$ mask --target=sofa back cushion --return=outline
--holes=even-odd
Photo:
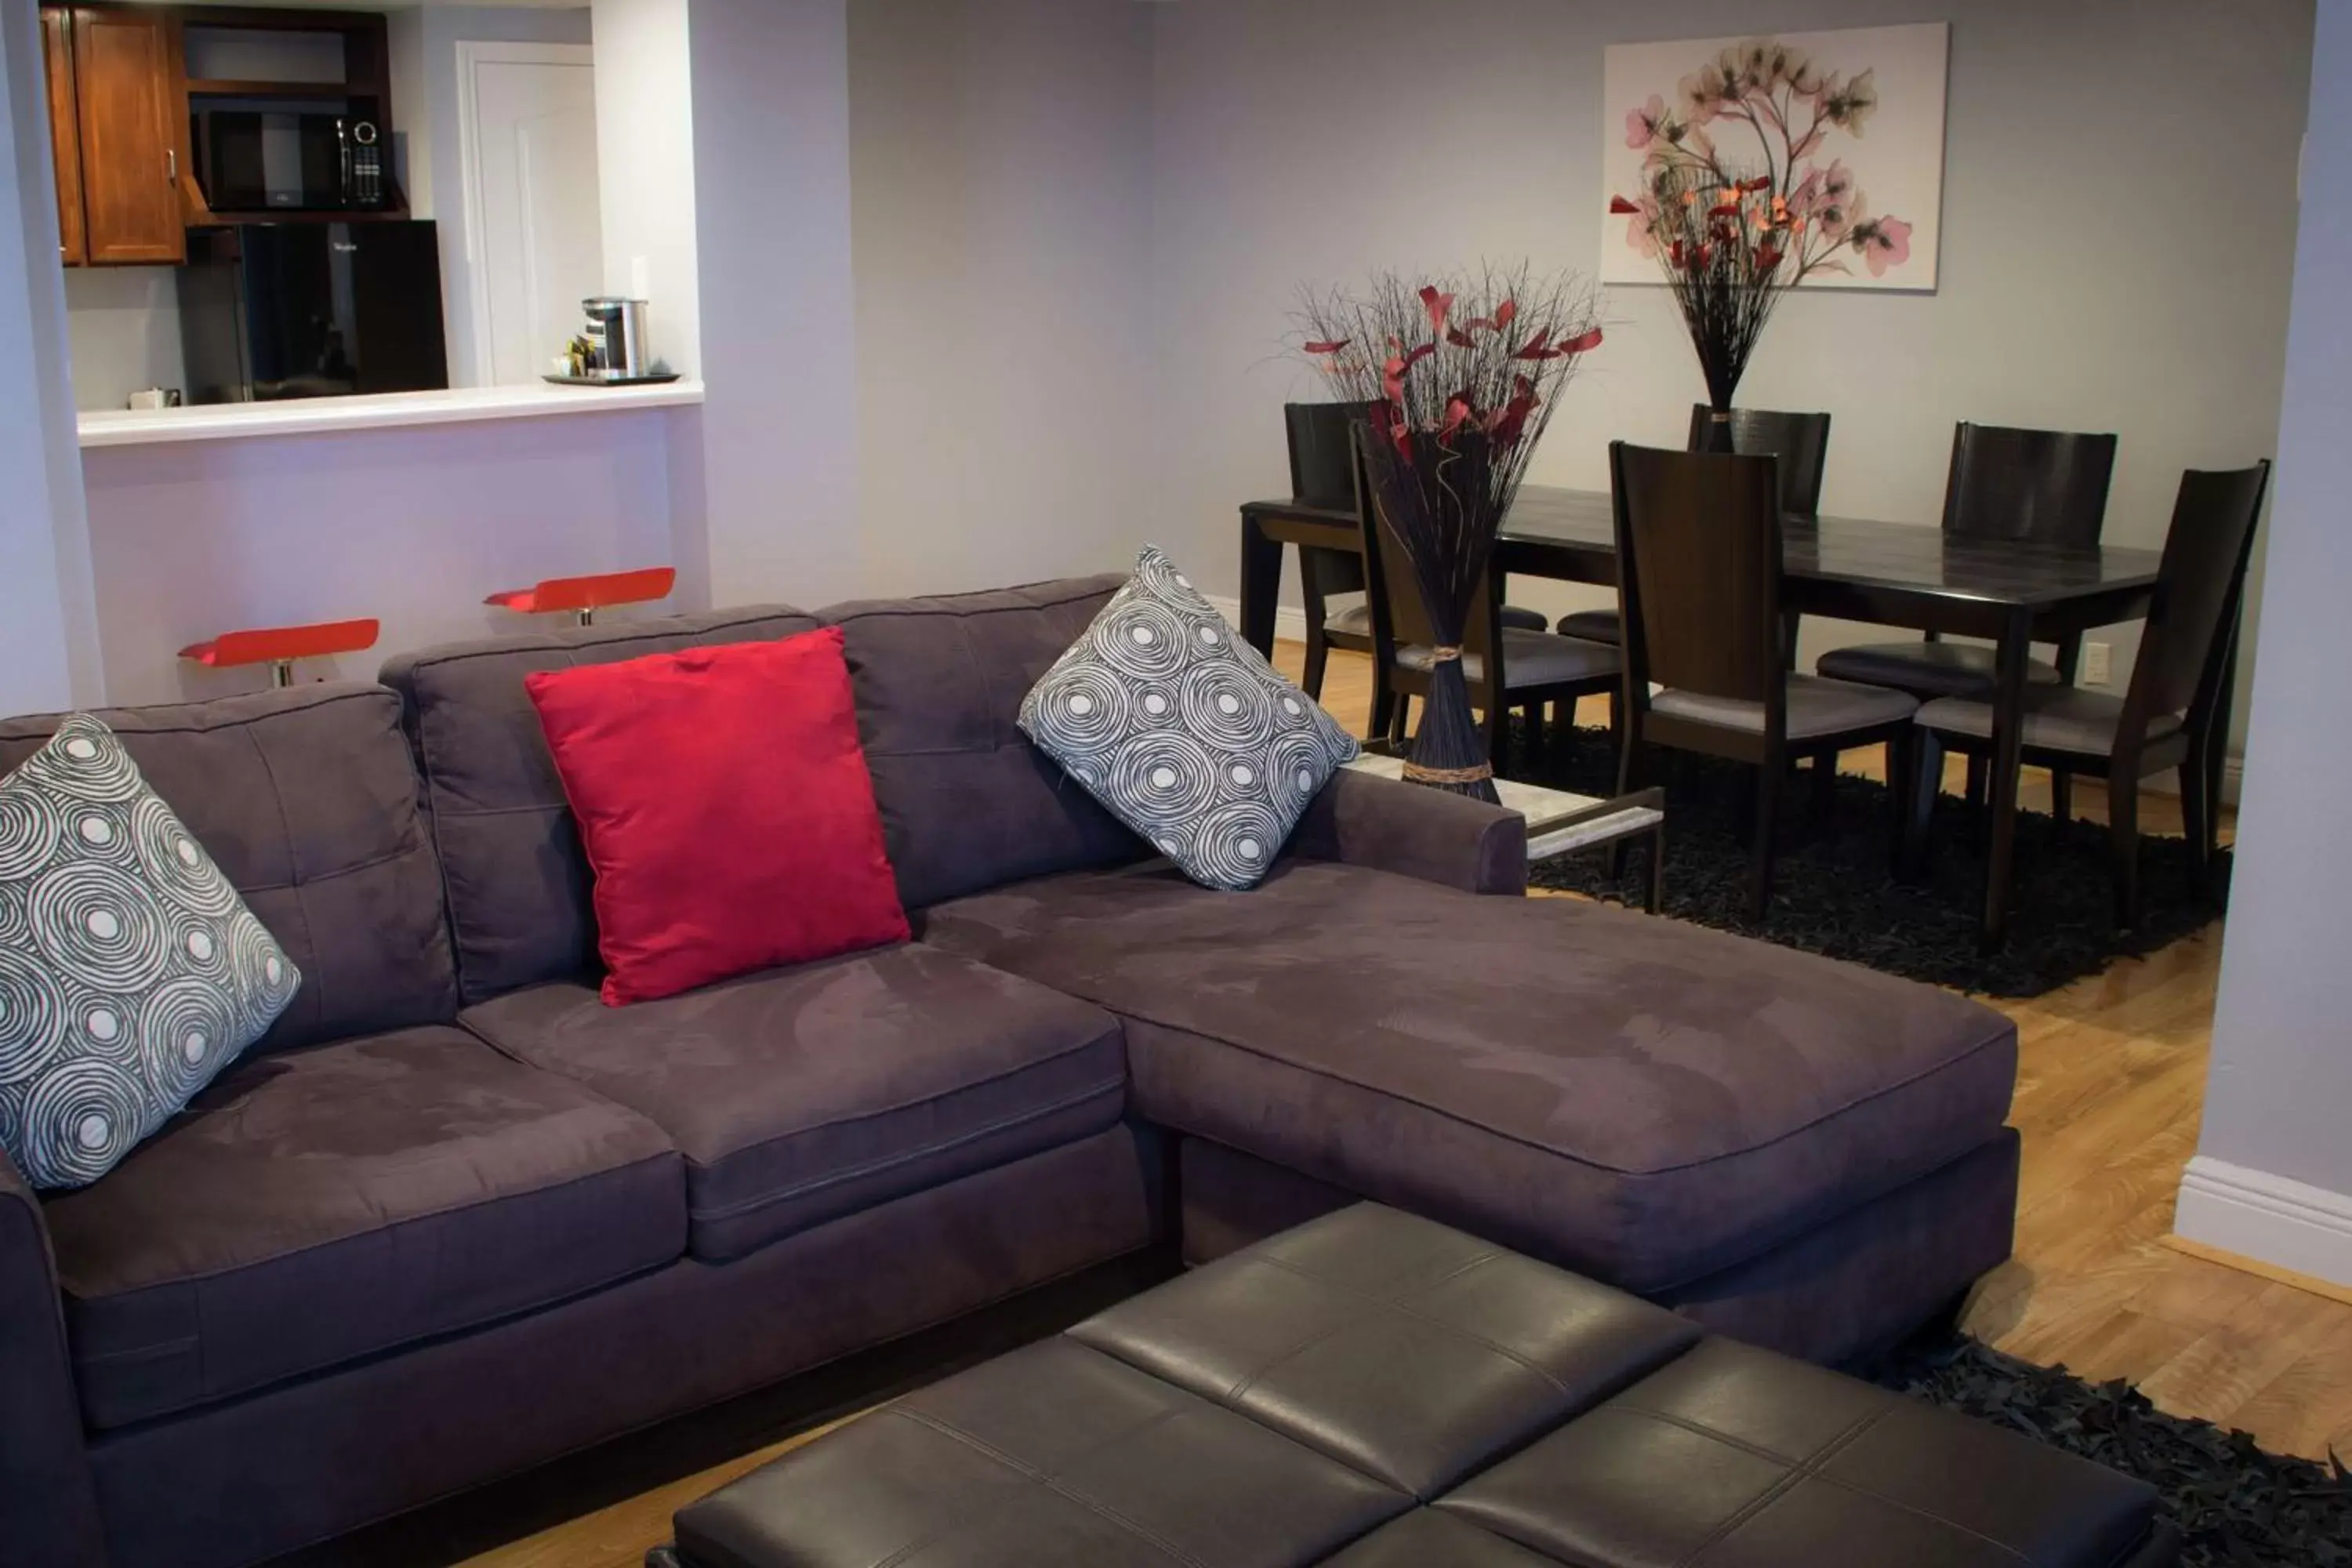
[[[304,979],[291,1004],[247,1055],[452,1019],[457,1007],[455,969],[433,846],[420,814],[418,787],[394,695],[377,686],[339,683],[305,686],[195,703],[95,711],[296,965]],[[50,738],[63,715],[0,720],[0,774],[16,770]]]
[[[1103,575],[971,595],[845,604],[820,613],[843,629],[867,761],[902,902],[910,910],[1020,879],[1130,860],[1150,851],[1021,732],[1016,722],[1024,697],[1087,626],[1125,579]]]
[[[385,666],[383,679],[398,693],[442,861],[460,992],[468,1006],[526,985],[591,972],[597,966],[590,872],[540,721],[523,686],[525,675],[698,647],[779,638],[817,628],[817,620],[790,607],[770,605],[532,633],[429,648],[397,657]],[[747,765],[757,765],[756,737],[745,737]]]

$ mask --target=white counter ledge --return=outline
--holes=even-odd
[[[688,379],[666,384],[604,387],[547,384],[371,395],[319,397],[263,403],[214,405],[159,409],[85,411],[78,416],[80,447],[88,448],[173,442],[205,441],[560,416],[698,405],[705,400],[702,382]]]

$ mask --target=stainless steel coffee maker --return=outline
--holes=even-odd
[[[586,314],[585,338],[596,353],[595,366],[589,374],[605,380],[630,380],[651,374],[652,360],[646,339],[646,300],[614,297],[592,297],[582,301]]]

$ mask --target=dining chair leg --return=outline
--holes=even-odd
[[[1643,763],[1638,743],[1629,737],[1620,742],[1617,793],[1620,797],[1632,794],[1637,787]],[[1609,874],[1611,881],[1622,886],[1624,875],[1627,840],[1621,837],[1610,845]],[[1612,717],[1617,710],[1612,703]]]
[[[2213,844],[2211,822],[2212,804],[2207,795],[2208,770],[2200,748],[2194,749],[2179,766],[2179,776],[2184,830],[2190,854],[2194,886],[2200,898],[2211,895]]]
[[[2139,789],[2137,778],[2126,778],[2120,769],[2108,781],[2110,835],[2116,921],[2118,929],[2130,930],[2137,925],[2138,915],[2138,840],[2137,814]]]
[[[1909,793],[1903,873],[1904,880],[1916,879],[1924,873],[1931,846],[1933,819],[1941,791],[1945,748],[1936,731],[1915,726],[1915,751]]]
[[[1924,732],[1913,724],[1888,740],[1885,746],[1889,802],[1889,837],[1890,875],[1898,881],[1906,876],[1909,822]]]
[[[1525,709],[1528,737],[1528,754],[1531,763],[1539,763],[1544,756],[1547,745],[1546,731],[1549,705],[1540,700],[1526,704]]]
[[[1840,754],[1832,751],[1818,753],[1813,760],[1813,773],[1809,798],[1809,810],[1812,826],[1817,829],[1825,829],[1833,822]]]
[[[1982,756],[1971,754],[1968,759],[1965,797],[1971,812],[1982,812],[1988,804],[1990,773],[1989,761]]]
[[[1319,604],[1310,598],[1307,608],[1307,629],[1301,687],[1308,697],[1320,700],[1325,679],[1328,653],[1328,645],[1325,636]]]
[[[2067,770],[2054,769],[2052,773],[2052,790],[2053,816],[2056,822],[2063,825],[2073,820],[2072,799],[2073,773]]]
[[[1753,771],[1755,781],[1755,807],[1750,850],[1750,867],[1748,912],[1752,924],[1763,921],[1769,904],[1773,867],[1776,826],[1781,779],[1787,770],[1785,758],[1769,754],[1766,763]]]
[[[1648,883],[1644,911],[1654,916],[1660,912],[1663,900],[1664,844],[1664,823],[1660,822],[1649,834],[1650,854]]]

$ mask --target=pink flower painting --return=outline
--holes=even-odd
[[[1828,58],[1829,51],[1768,37],[1744,39],[1692,62],[1671,95],[1654,91],[1624,112],[1625,146],[1643,154],[1639,186],[1620,192],[1611,209],[1626,219],[1625,244],[1673,268],[1677,230],[1663,205],[1696,189],[1736,193],[1736,205],[1711,204],[1711,219],[1733,218],[1738,243],[1772,262],[1759,280],[1765,287],[1791,288],[1816,275],[1866,272],[1874,279],[1898,273],[1912,258],[1913,222],[1894,214],[1870,213],[1858,183],[1874,120],[1882,112],[1881,73],[1869,60]],[[1685,257],[1718,255],[1725,233],[1682,235]],[[1843,35],[1809,38],[1816,46]]]

